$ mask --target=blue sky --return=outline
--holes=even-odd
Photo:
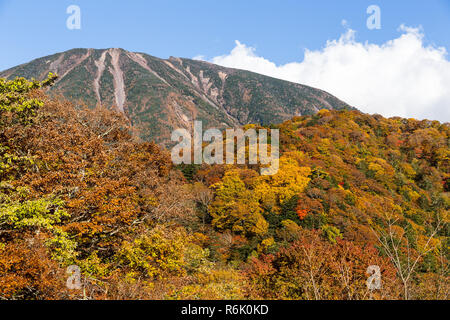
[[[450,49],[450,0],[407,1],[403,0],[347,0],[343,1],[327,0],[304,1],[296,0],[228,0],[224,1],[204,0],[166,0],[162,1],[144,0],[113,1],[109,0],[51,0],[36,1],[32,0],[0,0],[0,35],[2,42],[0,53],[0,71],[38,57],[76,47],[92,47],[97,48],[120,47],[133,51],[139,51],[165,58],[170,56],[193,57],[201,54],[207,57],[213,57],[230,51],[234,46],[234,41],[238,40],[257,49],[259,54],[278,64],[301,59],[305,48],[312,50],[322,48],[328,40],[337,38],[344,30],[340,22],[346,19],[350,27],[357,31],[358,40],[379,43],[395,38],[398,34],[397,28],[402,24],[410,26],[423,26],[426,34],[425,41]],[[66,8],[72,4],[80,5],[82,16],[82,30],[67,30],[66,25]],[[371,3],[381,7],[382,19],[382,30],[367,30],[366,25],[366,9]]]

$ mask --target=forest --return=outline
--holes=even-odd
[[[265,127],[280,130],[280,165],[278,173],[269,177],[260,175],[260,165],[173,165],[168,151],[151,142],[143,142],[124,114],[103,107],[89,108],[83,103],[48,94],[45,89],[53,84],[58,76],[52,74],[43,82],[21,78],[10,80],[0,79],[0,300],[119,299],[209,299],[366,300],[449,299],[449,283],[450,133],[450,124],[434,121],[384,117],[365,114],[355,110],[322,110],[313,115],[295,117],[280,124],[272,124]],[[368,266],[378,266],[382,283],[376,290],[367,287]],[[70,278],[75,276],[79,286],[68,286]]]

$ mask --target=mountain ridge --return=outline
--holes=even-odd
[[[66,98],[82,100],[92,107],[99,104],[109,107],[114,106],[126,115],[144,140],[154,140],[162,144],[167,144],[173,129],[182,127],[192,130],[193,120],[202,120],[206,126],[219,128],[234,127],[252,123],[265,125],[282,122],[294,116],[313,114],[322,109],[353,109],[351,106],[322,90],[299,84],[278,79],[243,70],[223,67],[209,62],[171,56],[167,60],[139,52],[131,52],[120,48],[98,49],[77,48],[36,59],[1,72],[0,77],[11,79],[18,76],[43,80],[51,72],[56,73],[60,76],[51,91],[62,93]]]

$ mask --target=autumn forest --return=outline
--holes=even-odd
[[[48,93],[47,89],[57,78],[51,73],[47,80],[41,82],[19,78],[11,80],[0,79],[0,299],[38,300],[69,299],[281,299],[285,300],[448,299],[450,246],[448,213],[450,206],[450,124],[433,121],[384,117],[351,110],[320,110],[317,114],[294,117],[287,121],[264,126],[280,130],[280,164],[278,173],[271,176],[260,175],[260,165],[173,165],[168,149],[140,139],[124,114],[102,107],[90,108],[77,101]],[[367,286],[369,265],[379,267],[381,284],[375,289]],[[80,287],[66,286],[71,265],[79,274]],[[257,124],[245,127],[264,128]]]

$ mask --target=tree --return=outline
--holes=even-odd
[[[268,228],[268,224],[262,215],[262,211],[256,196],[252,191],[246,188],[245,183],[241,180],[238,170],[233,170],[226,173],[222,181],[214,186],[216,188],[214,201],[210,204],[210,211],[213,218],[212,222],[213,226],[219,230],[231,230],[235,233],[242,234],[247,236],[262,235],[266,233]]]
[[[389,262],[389,259],[379,256],[375,248],[369,246],[361,247],[347,241],[339,240],[335,244],[322,240],[320,233],[316,231],[308,232],[303,231],[297,240],[287,247],[282,249],[276,254],[263,255],[250,261],[246,268],[246,275],[249,280],[248,292],[251,298],[276,299],[301,299],[310,300],[337,299],[346,300],[375,298],[380,299],[392,299],[398,297],[395,270]],[[381,291],[372,295],[366,284],[367,276],[366,271],[369,265],[379,265],[382,273],[383,286]]]
[[[389,258],[396,269],[398,276],[402,282],[403,290],[403,297],[406,301],[411,298],[411,282],[416,275],[417,269],[423,257],[437,248],[438,243],[434,238],[442,227],[444,217],[437,216],[437,220],[434,226],[430,228],[431,232],[416,249],[412,248],[411,240],[417,243],[417,238],[412,235],[413,239],[407,236],[403,229],[398,226],[399,218],[394,218],[388,213],[387,220],[387,229],[380,228],[376,231],[373,227],[371,231],[375,234],[385,253]]]

